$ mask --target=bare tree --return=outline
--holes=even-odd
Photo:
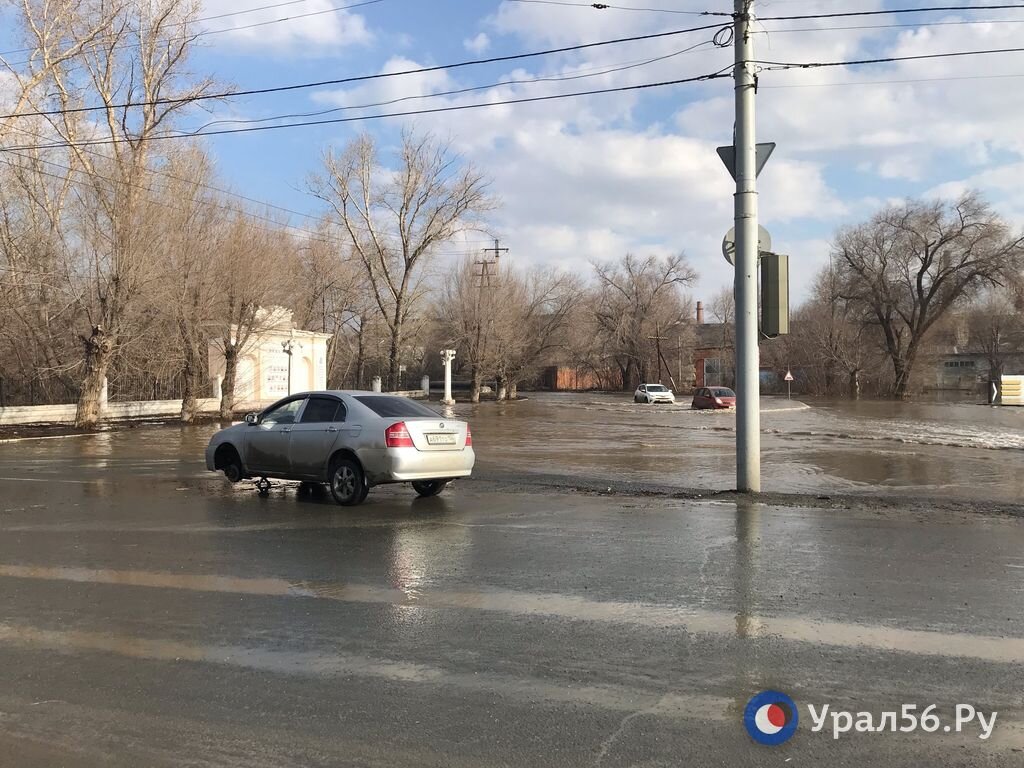
[[[0,176],[0,336],[3,352],[0,356],[15,364],[4,368],[17,370],[22,381],[29,379],[49,395],[59,400],[78,391],[72,373],[78,358],[77,351],[69,343],[67,330],[74,317],[74,303],[66,277],[73,247],[68,238],[72,223],[68,214],[68,203],[75,193],[74,173],[50,167],[37,152],[10,154]]]
[[[1024,321],[1018,308],[1015,304],[1015,297],[1011,291],[998,288],[989,292],[970,308],[966,317],[971,346],[984,354],[989,365],[988,378],[996,381],[1003,375],[1007,359],[1012,355],[1020,353],[1024,348]]]
[[[159,271],[161,279],[151,293],[161,294],[164,299],[157,307],[170,319],[181,357],[183,384],[181,418],[182,422],[193,422],[197,414],[197,398],[207,383],[208,336],[218,298],[214,269],[223,246],[224,228],[218,225],[223,215],[220,204],[211,191],[212,169],[208,156],[195,149],[187,149],[172,158],[163,177],[161,193],[167,203],[161,219],[165,229],[155,244],[158,258],[152,268]]]
[[[18,144],[33,144],[43,136],[37,123],[28,123],[19,115],[28,111],[36,111],[36,105],[44,96],[42,92],[54,71],[64,69],[92,50],[107,44],[106,36],[128,5],[128,1],[95,3],[88,0],[65,0],[58,2],[47,0],[6,0],[3,4],[11,6],[11,14],[18,19],[18,29],[27,47],[13,54],[24,60],[13,62],[0,55],[0,69],[5,70],[14,80],[14,102],[4,107],[4,111],[13,116],[0,121],[0,139],[10,137]]]
[[[526,379],[545,355],[565,344],[565,329],[567,318],[581,297],[580,282],[574,275],[551,268],[535,267],[520,275],[507,265],[501,273],[499,289],[501,293],[504,315],[495,330],[495,356],[497,379],[497,399],[517,399],[519,384]]]
[[[877,362],[875,337],[878,330],[869,322],[865,322],[862,306],[842,298],[836,272],[830,268],[820,274],[815,285],[813,298],[801,314],[803,332],[796,335],[798,345],[814,353],[826,372],[825,388],[831,393],[833,372],[837,369],[846,377],[848,395],[854,399],[860,398],[862,387],[861,375],[868,365]]]
[[[298,242],[282,227],[255,219],[241,211],[236,211],[223,225],[225,229],[211,266],[215,296],[209,325],[213,346],[223,355],[225,367],[221,393],[220,418],[227,421],[232,417],[236,403],[237,373],[241,357],[275,319],[274,315],[263,310],[279,303],[291,301],[296,295],[296,280],[299,273]]]
[[[1021,270],[1024,259],[1023,239],[1010,234],[1007,224],[975,193],[966,194],[953,203],[912,201],[880,211],[867,223],[841,231],[833,245],[840,286],[838,295],[880,329],[894,373],[892,393],[900,398],[908,394],[913,368],[929,331],[950,309],[985,286],[998,285]]]
[[[448,344],[458,349],[460,364],[469,368],[471,383],[470,400],[475,403],[479,402],[483,377],[494,371],[496,346],[493,336],[495,315],[498,308],[495,287],[484,285],[476,270],[472,257],[461,261],[445,280],[441,289],[437,306],[440,326]]]
[[[687,314],[678,288],[694,281],[697,276],[682,254],[663,258],[652,256],[642,260],[628,253],[618,262],[594,265],[599,285],[595,315],[605,346],[614,353],[621,373],[621,387],[630,389],[649,378],[651,360],[655,358],[655,366],[660,367],[661,361],[655,357],[654,340],[662,330],[685,323]]]
[[[723,287],[712,298],[709,308],[711,315],[721,327],[721,336],[720,343],[722,348],[729,348],[734,346],[735,328],[735,299],[733,287]]]
[[[365,362],[364,346],[367,329],[362,319],[372,313],[374,303],[368,293],[365,271],[335,224],[325,220],[320,223],[313,236],[308,239],[301,252],[299,284],[296,299],[297,321],[301,327],[334,334],[328,343],[326,366],[329,380],[341,385],[352,380],[358,388],[363,386]]]
[[[324,156],[325,172],[310,179],[310,192],[329,204],[363,268],[377,309],[389,332],[388,385],[396,386],[407,325],[425,288],[423,281],[424,266],[438,246],[473,226],[478,216],[493,207],[485,177],[454,154],[450,146],[428,134],[404,132],[396,170],[384,168],[373,140],[367,135],[359,136],[343,152],[327,151]]]
[[[78,286],[79,311],[88,330],[80,335],[83,353],[83,380],[76,419],[77,426],[92,427],[98,422],[100,393],[110,364],[131,332],[130,316],[137,298],[153,274],[149,259],[157,233],[151,222],[158,217],[149,194],[155,154],[150,140],[167,129],[193,98],[209,92],[210,80],[189,81],[186,66],[199,6],[195,0],[130,0],[120,3],[70,2],[63,6],[71,16],[64,24],[77,40],[77,30],[94,30],[95,44],[84,45],[44,68],[44,75],[34,90],[22,90],[23,103],[37,111],[47,111],[48,128],[69,150],[69,164],[90,182],[79,186],[82,255],[71,274]],[[35,52],[29,56],[42,61],[52,41],[36,32],[54,3],[21,2],[19,22],[29,40],[35,38]],[[102,152],[94,152],[82,144],[85,139],[109,141]],[[81,107],[97,107],[85,116]]]

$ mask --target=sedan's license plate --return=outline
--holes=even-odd
[[[456,437],[454,434],[436,433],[429,433],[427,436],[427,442],[431,445],[456,445]]]

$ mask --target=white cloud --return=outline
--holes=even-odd
[[[422,116],[417,125],[452,139],[464,156],[492,175],[504,206],[494,217],[494,227],[520,258],[585,269],[587,260],[615,258],[630,250],[641,254],[685,251],[703,278],[693,294],[706,297],[733,278],[720,253],[720,240],[732,222],[732,186],[713,148],[730,140],[734,105],[728,81],[670,89],[586,97]],[[1006,94],[1018,81],[990,76],[1024,72],[1024,56],[932,60],[860,67],[761,72],[758,101],[759,139],[780,145],[761,178],[761,214],[779,249],[792,255],[793,299],[802,299],[817,269],[827,263],[829,237],[836,226],[869,216],[880,205],[908,194],[951,194],[970,186],[989,191],[1001,211],[1024,222],[1024,193],[1016,192],[1024,166],[1024,137],[1020,132],[1021,112]],[[688,35],[531,60],[500,78],[503,84],[459,96],[410,103],[435,107],[639,84],[713,71],[728,63],[730,51],[710,47],[641,66],[624,67],[678,51],[702,38]],[[828,61],[1015,46],[1015,37],[1024,24],[956,25],[918,29],[830,29],[872,25],[832,20],[764,23],[771,33],[757,35],[758,57],[773,61]],[[467,49],[480,52],[500,36],[512,37],[519,49],[576,43],[665,30],[661,16],[505,2],[484,23],[488,32],[463,41]],[[467,70],[377,81],[358,88],[316,95],[319,102],[345,106],[427,95],[486,82]],[[835,11],[834,0],[807,0],[799,12]],[[388,61],[385,71],[418,67],[412,57]],[[706,3],[680,0],[680,10],[705,10]],[[858,10],[884,7],[882,0],[863,0]],[[775,9],[765,2],[760,14],[773,16]],[[540,77],[546,81],[524,84],[513,82]],[[992,164],[1007,164],[998,174]]]
[[[378,111],[389,111],[415,108],[416,98],[451,89],[451,81],[445,69],[396,77],[387,77],[367,82],[363,85],[352,88],[315,91],[311,98],[318,103],[348,108],[372,104],[382,105]],[[387,74],[422,69],[425,65],[414,60],[399,56],[393,56],[380,68],[379,74]],[[402,104],[408,101],[412,104]]]
[[[476,54],[480,54],[486,51],[490,46],[491,42],[489,37],[485,32],[480,32],[474,37],[463,40],[464,47],[469,51]]]
[[[330,0],[308,0],[299,8],[265,8],[247,13],[210,19],[202,25],[208,30],[232,30],[227,32],[204,36],[204,42],[220,47],[283,54],[325,54],[343,47],[369,45],[374,37],[362,15],[344,10],[332,11],[338,6]],[[202,18],[235,13],[239,10],[235,0],[203,0]]]

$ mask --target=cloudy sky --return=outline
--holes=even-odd
[[[492,229],[518,262],[544,262],[584,271],[590,259],[684,251],[701,275],[694,297],[708,297],[733,278],[719,248],[732,217],[731,181],[713,150],[732,141],[732,82],[723,80],[420,116],[415,124],[450,138],[461,153],[491,176],[503,206],[492,218]],[[837,226],[865,217],[885,202],[918,195],[951,195],[967,187],[980,187],[1004,215],[1024,224],[1024,96],[1024,53],[845,67],[761,72],[758,100],[758,139],[779,144],[761,179],[761,220],[773,236],[775,250],[791,254],[794,298],[802,297],[815,271],[827,260],[829,238]],[[731,12],[730,0],[623,0],[604,10],[569,4],[499,0],[380,0],[343,10],[359,0],[204,0],[205,33],[193,69],[212,72],[223,83],[247,89],[394,71],[694,27],[720,20],[691,12]],[[712,45],[712,30],[507,62],[232,100],[193,117],[194,123],[261,120],[276,115],[336,110],[315,120],[646,84],[713,73],[729,66],[732,50]],[[768,62],[820,62],[1016,47],[1024,12],[986,10],[770,22],[767,17],[957,4],[901,0],[764,0],[758,4],[757,58]],[[388,148],[411,118],[393,118],[207,138],[225,181],[237,191],[303,212],[317,213],[317,203],[303,192],[305,176],[316,169],[324,146],[344,143],[360,130],[371,131]],[[474,235],[448,253],[480,248],[485,235]],[[219,122],[214,128],[247,127],[254,123]],[[388,106],[356,110],[359,105],[395,101]],[[463,95],[435,94],[476,87]]]

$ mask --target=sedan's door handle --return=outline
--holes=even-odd
[[[290,428],[281,429],[282,433],[290,433],[292,430]]]
[[[336,427],[332,426],[329,426],[327,429],[328,432],[332,432],[333,433],[338,431]]]

